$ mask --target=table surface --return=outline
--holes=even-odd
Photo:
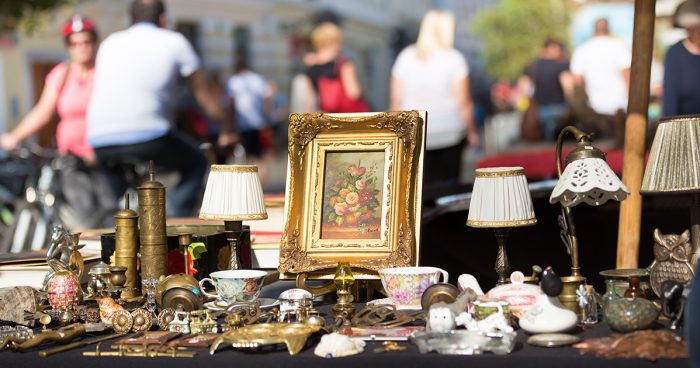
[[[331,359],[320,358],[313,354],[314,348],[319,339],[318,335],[311,337],[303,351],[291,357],[283,344],[256,350],[235,349],[228,346],[221,346],[214,355],[209,355],[208,349],[193,349],[199,353],[193,358],[179,358],[105,357],[83,357],[82,352],[95,350],[95,345],[42,358],[38,357],[38,352],[55,346],[55,344],[46,344],[26,352],[0,351],[0,360],[3,367],[34,367],[71,368],[95,366],[106,367],[137,367],[143,365],[149,368],[164,367],[198,367],[202,368],[231,367],[279,368],[284,367],[363,367],[367,368],[414,367],[433,367],[437,368],[458,367],[515,367],[519,368],[534,367],[540,368],[545,367],[640,367],[689,367],[688,359],[662,360],[651,362],[639,359],[608,359],[580,355],[578,350],[570,347],[552,348],[541,348],[526,344],[528,335],[519,329],[515,347],[512,353],[507,355],[494,355],[490,353],[473,356],[449,355],[440,355],[436,353],[420,354],[416,346],[406,342],[399,343],[407,349],[401,352],[374,352],[375,348],[382,347],[381,342],[368,342],[364,352],[354,356]],[[587,338],[608,336],[611,332],[607,325],[600,323],[591,328],[583,330],[579,328],[572,333],[583,339]],[[102,344],[101,350],[106,350],[110,346],[108,342]],[[94,335],[85,338],[92,339]]]

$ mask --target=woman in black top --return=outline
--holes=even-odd
[[[668,116],[700,114],[700,1],[687,1],[679,5],[674,15],[674,25],[681,28],[685,28],[687,32],[687,37],[669,48],[665,58],[663,92],[663,115]]]

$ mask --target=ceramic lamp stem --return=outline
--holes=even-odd
[[[234,270],[241,269],[241,263],[239,255],[238,244],[242,231],[242,221],[224,221],[225,228],[225,232],[230,246],[230,251],[229,268]]]
[[[498,245],[498,250],[496,262],[495,269],[498,275],[498,279],[497,284],[500,285],[507,283],[509,272],[510,274],[510,268],[507,256],[505,247],[509,232],[510,228],[495,228],[495,234]]]

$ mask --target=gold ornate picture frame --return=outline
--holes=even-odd
[[[374,271],[389,267],[417,265],[419,252],[423,154],[425,149],[425,133],[426,113],[415,111],[347,114],[333,114],[311,113],[289,115],[289,157],[287,174],[285,212],[285,225],[281,242],[279,270],[283,278],[296,274],[336,268],[338,261],[349,261],[354,268]]]

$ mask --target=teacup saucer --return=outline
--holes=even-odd
[[[222,300],[217,300],[209,302],[204,304],[204,307],[210,310],[215,311],[222,311],[226,309],[229,304]],[[260,301],[260,307],[264,309],[266,308],[270,308],[279,304],[281,304],[279,300],[272,298],[259,298],[256,300]]]
[[[376,299],[368,302],[366,304],[371,306],[374,305],[390,305],[395,306],[397,310],[422,310],[422,306],[419,304],[400,304],[390,298],[384,298],[380,299]]]

